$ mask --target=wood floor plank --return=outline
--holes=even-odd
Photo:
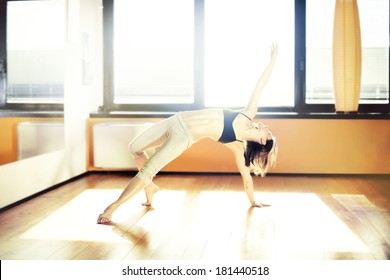
[[[113,223],[109,225],[97,225],[96,218],[106,205],[117,198],[131,178],[132,173],[93,173],[6,210],[0,213],[0,259],[153,259],[215,260],[304,259],[390,259],[390,175],[366,176],[351,175],[323,176],[268,176],[264,178],[254,177],[256,200],[273,205],[265,208],[251,208],[243,189],[241,177],[235,174],[174,174],[164,173],[154,179],[160,190],[155,197],[153,207],[143,207],[140,203],[145,200],[143,192],[121,206],[113,217]]]

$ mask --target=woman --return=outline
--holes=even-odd
[[[268,81],[276,60],[278,50],[276,45],[272,45],[270,62],[259,79],[246,107],[239,111],[235,111],[219,109],[209,109],[180,112],[171,117],[156,124],[142,132],[129,144],[129,148],[139,170],[137,174],[129,183],[118,199],[106,208],[104,212],[99,215],[97,222],[102,224],[109,223],[115,210],[122,204],[144,189],[146,196],[146,202],[142,205],[151,206],[153,195],[158,191],[158,187],[152,182],[153,177],[167,164],[179,156],[194,143],[204,138],[210,138],[224,144],[233,152],[238,169],[242,177],[245,191],[250,202],[253,207],[261,207],[266,205],[255,202],[253,192],[253,183],[249,168],[253,168],[255,174],[265,176],[268,168],[276,163],[277,143],[267,126],[260,122],[256,123],[251,122],[257,113],[259,96]],[[158,151],[149,159],[145,151],[153,147],[159,147]]]

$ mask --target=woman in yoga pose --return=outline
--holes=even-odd
[[[239,111],[220,109],[208,109],[179,112],[167,119],[157,123],[139,134],[129,145],[129,149],[139,171],[135,177],[131,179],[124,191],[117,200],[108,206],[98,218],[97,222],[103,224],[109,223],[114,212],[118,207],[143,189],[146,195],[146,202],[142,204],[149,207],[152,203],[153,195],[158,191],[158,187],[151,181],[162,168],[181,154],[194,143],[204,138],[209,138],[222,143],[232,151],[239,171],[242,177],[245,191],[252,207],[261,207],[266,205],[260,203],[256,203],[253,194],[253,181],[251,175],[251,168],[256,175],[265,176],[269,166],[275,165],[277,152],[277,143],[267,126],[260,122],[256,123],[252,121],[256,116],[259,96],[269,79],[276,60],[278,50],[276,45],[272,44],[270,61],[258,81],[246,107]],[[153,147],[159,147],[158,151],[149,158],[144,151]]]

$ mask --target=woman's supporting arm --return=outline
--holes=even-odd
[[[231,149],[234,155],[234,158],[238,169],[241,175],[243,182],[245,191],[251,205],[256,207],[257,206],[258,206],[255,201],[253,192],[254,188],[253,181],[250,171],[250,169],[246,166],[245,165],[245,160],[243,154],[243,149],[239,148],[238,145],[242,145],[237,142],[236,143],[227,145],[229,149]]]

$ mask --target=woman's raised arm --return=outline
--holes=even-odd
[[[246,115],[252,119],[256,116],[258,105],[258,100],[263,90],[263,89],[269,80],[272,71],[275,64],[278,52],[278,47],[276,43],[272,43],[270,50],[271,52],[270,57],[270,61],[267,66],[258,80],[254,89],[251,95],[247,105],[241,112],[245,113]]]

